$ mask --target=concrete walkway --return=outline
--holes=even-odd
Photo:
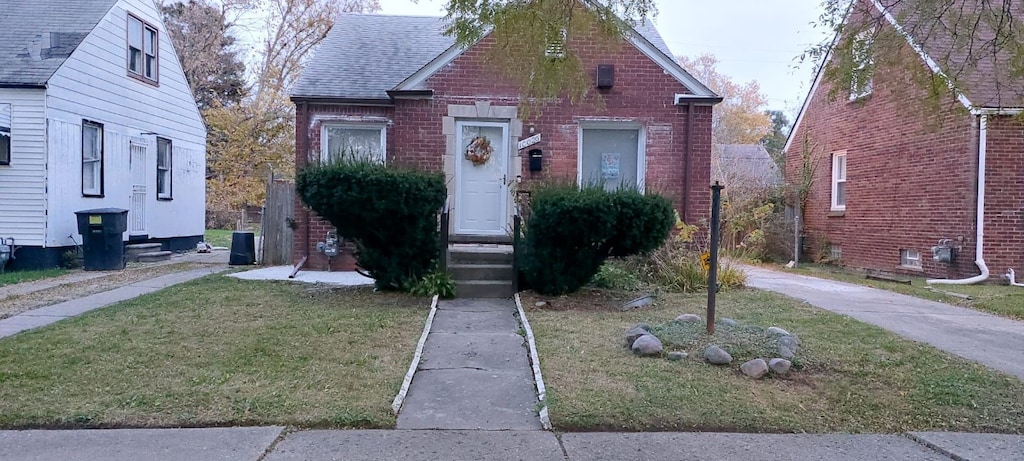
[[[1017,321],[969,309],[864,286],[742,265],[747,274],[747,286],[772,291],[805,301],[815,306],[850,317],[885,329],[909,339],[929,344],[939,349],[982,364],[999,371],[1024,379],[1024,360],[1020,357],[1024,347],[1024,322]]]
[[[212,266],[189,271],[169,274],[138,282],[110,290],[32,310],[0,320],[0,339],[28,330],[47,325],[122,301],[130,299],[208,275],[226,270],[227,266]]]
[[[511,299],[458,299],[441,301],[424,345],[422,358],[397,419],[397,429],[526,430],[542,430],[541,423],[536,413],[537,395],[524,338],[518,334],[519,323],[515,316],[516,306]]]
[[[988,434],[940,433],[914,433],[902,435],[672,433],[570,433],[558,435],[544,431],[344,430],[322,430],[287,432],[281,427],[247,428],[90,430],[64,431],[0,431],[0,459],[30,461],[220,460],[224,461],[373,460],[429,461],[462,460],[600,461],[605,460],[694,460],[743,461],[752,459],[853,461],[866,460],[948,461],[952,459],[969,461],[1021,459],[1024,448],[1024,436]]]

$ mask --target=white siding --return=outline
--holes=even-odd
[[[0,104],[12,105],[11,124],[12,145],[10,165],[0,165],[0,238],[14,238],[17,245],[37,246],[43,243],[46,212],[46,185],[45,181],[46,165],[45,92],[41,89],[0,89]]]
[[[150,144],[147,160],[147,228],[151,238],[202,235],[205,222],[205,128],[175,54],[152,0],[120,0],[50,80],[47,95],[48,118],[51,124],[50,158],[52,167],[49,171],[51,210],[47,233],[48,245],[67,245],[70,233],[78,237],[73,212],[81,209],[103,207],[129,208],[131,189],[128,144],[131,137],[144,137]],[[127,69],[127,16],[128,12],[159,28],[159,86],[154,86],[129,77]],[[81,197],[81,124],[84,119],[104,124],[104,198]],[[171,139],[173,147],[173,201],[156,200],[156,136]]]

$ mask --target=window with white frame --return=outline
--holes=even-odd
[[[386,130],[384,125],[334,124],[324,124],[321,130],[321,160],[325,162],[344,160],[362,160],[376,162],[384,162],[386,149]]]
[[[172,199],[172,154],[173,152],[171,140],[157,137],[157,156],[156,160],[157,170],[156,184],[157,198],[161,200],[168,200]]]
[[[9,165],[11,160],[12,128],[12,108],[11,104],[4,104],[0,103],[0,165]]]
[[[851,50],[853,62],[853,67],[851,73],[851,83],[849,99],[852,101],[865,97],[871,94],[873,90],[873,80],[871,75],[874,63],[872,54],[874,42],[873,30],[863,30],[854,37],[851,46]]]
[[[839,245],[831,245],[829,249],[829,257],[831,262],[837,262],[842,260],[842,247]]]
[[[103,196],[103,191],[103,125],[95,122],[83,121],[82,128],[82,195],[87,196]]]
[[[919,253],[917,250],[909,249],[902,249],[901,252],[901,261],[900,265],[904,267],[915,268],[920,268],[922,267],[920,251]]]
[[[846,196],[847,158],[846,152],[840,152],[832,154],[832,182],[831,205],[831,210],[836,211],[844,211],[846,207]]]
[[[599,125],[591,127],[584,127],[581,131],[578,178],[579,184],[600,184],[607,190],[613,190],[624,187],[643,190],[643,179],[645,174],[643,136],[643,132],[640,128],[627,126]]]
[[[158,82],[158,32],[155,26],[149,24],[134,16],[129,14],[127,31],[128,59],[127,65],[130,74],[147,82],[154,84]]]

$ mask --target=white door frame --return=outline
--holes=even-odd
[[[454,207],[455,219],[454,226],[454,234],[459,235],[486,236],[497,236],[506,235],[509,218],[508,214],[510,196],[508,180],[509,172],[509,158],[511,154],[511,147],[509,135],[510,125],[509,121],[502,122],[467,119],[456,120],[455,127],[455,142],[456,146],[454,184],[455,182]],[[501,143],[504,147],[502,155],[492,156],[491,161],[501,162],[501,171],[503,171],[503,178],[499,179],[501,183],[500,194],[502,198],[500,205],[500,229],[494,230],[464,229],[460,226],[460,215],[463,210],[462,197],[462,185],[464,157],[463,147],[464,143],[462,127],[468,126],[496,127],[502,129]]]
[[[128,220],[128,232],[129,236],[148,235],[148,220],[147,211],[148,205],[149,153],[151,145],[146,138],[131,137],[129,141],[129,177],[131,181],[131,190]]]

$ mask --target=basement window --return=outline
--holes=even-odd
[[[829,257],[830,261],[835,262],[839,262],[842,258],[842,249],[840,245],[831,245],[829,250]]]
[[[901,255],[901,260],[900,264],[902,267],[918,269],[922,268],[921,255],[917,250],[909,249],[904,249],[900,251]]]

